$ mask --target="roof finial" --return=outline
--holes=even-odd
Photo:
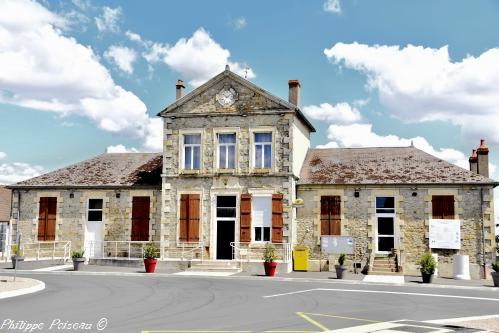
[[[225,69],[226,71],[230,71],[230,67],[229,64],[226,64]]]

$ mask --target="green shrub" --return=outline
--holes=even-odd
[[[86,251],[82,250],[79,250],[81,251],[75,250],[77,251],[72,251],[71,254],[72,259],[79,259],[84,257],[84,252]]]
[[[436,266],[436,262],[434,258],[430,252],[425,252],[421,257],[418,263],[420,265],[420,269],[422,274],[434,274],[434,273]]]
[[[499,261],[495,261],[497,262],[493,262],[491,266],[492,266],[492,268],[495,272],[499,273]]]
[[[342,253],[341,255],[340,253],[338,260],[338,264],[341,266],[343,266],[344,263],[346,258],[346,254]]]
[[[263,260],[266,262],[271,263],[275,261],[277,257],[275,251],[275,249],[273,245],[269,243],[268,242],[265,246],[263,257]]]
[[[12,246],[11,244],[11,254],[14,256],[22,256],[22,251],[20,250],[18,245],[17,244],[13,244]]]
[[[160,257],[160,250],[153,242],[146,244],[144,247],[144,258],[147,259],[156,259]]]

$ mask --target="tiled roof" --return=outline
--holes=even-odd
[[[298,184],[463,184],[467,183],[474,184],[485,184],[498,185],[495,181],[449,163],[413,147],[391,147],[387,148],[342,148],[320,149],[309,149],[303,166]]]
[[[104,187],[144,185],[160,185],[161,181],[162,153],[107,153],[79,163],[9,186],[13,188],[18,187]]]
[[[0,186],[0,222],[6,222],[10,220],[11,197],[11,192],[9,189]]]

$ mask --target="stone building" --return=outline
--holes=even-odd
[[[311,249],[312,263],[316,266],[334,258],[320,257],[320,236],[329,235],[353,236],[356,254],[349,256],[349,263],[359,263],[361,267],[368,267],[370,271],[386,271],[386,265],[376,265],[376,260],[392,254],[393,250],[397,251],[399,269],[408,274],[418,275],[418,260],[422,254],[430,249],[429,238],[429,222],[434,219],[460,220],[460,250],[432,248],[432,252],[438,255],[439,272],[441,276],[452,276],[452,255],[457,254],[470,255],[471,275],[478,279],[481,275],[483,244],[488,262],[493,259],[495,245],[493,221],[493,189],[498,183],[488,178],[488,150],[482,140],[477,157],[475,151],[470,160],[470,168],[476,172],[466,170],[432,156],[414,147],[309,149],[297,186],[297,196],[303,199],[306,205],[297,212],[298,239]],[[484,243],[482,237],[482,217],[484,221]]]
[[[9,236],[9,229],[10,231],[9,224],[10,220],[11,200],[11,191],[3,186],[0,186],[0,258],[4,257],[6,253],[7,240]]]
[[[482,251],[489,259],[495,246],[493,235],[493,188],[499,184],[488,178],[488,150],[483,142],[470,159],[470,172],[413,148],[310,149],[310,135],[316,130],[299,109],[300,82],[290,79],[288,102],[275,96],[227,69],[186,95],[181,79],[176,84],[176,100],[158,114],[164,122],[163,153],[107,154],[10,186],[13,191],[11,226],[12,240],[21,238],[26,249],[70,241],[72,249],[85,248],[87,257],[93,260],[140,257],[141,249],[146,242],[155,242],[161,249],[161,259],[169,263],[185,260],[237,260],[246,266],[261,261],[262,248],[269,242],[273,243],[284,270],[291,269],[291,249],[297,244],[306,244],[311,251],[310,270],[325,269],[330,257],[320,255],[320,236],[352,236],[355,243],[355,254],[348,257],[349,268],[355,264],[373,271],[379,268],[377,260],[395,256],[397,270],[416,274],[418,257],[430,247],[430,229],[434,220],[460,221],[460,251],[432,249],[438,255],[441,274],[448,275],[453,253],[470,255],[473,277],[478,275]],[[297,197],[303,199],[304,205],[298,205]],[[481,220],[485,220],[482,238]]]

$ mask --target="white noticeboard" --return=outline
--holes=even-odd
[[[429,232],[429,247],[439,249],[460,249],[461,245],[460,226],[460,220],[438,219],[430,219]]]
[[[339,254],[343,253],[348,254],[354,254],[354,244],[353,237],[349,236],[321,236],[321,248],[323,253],[328,254]]]

